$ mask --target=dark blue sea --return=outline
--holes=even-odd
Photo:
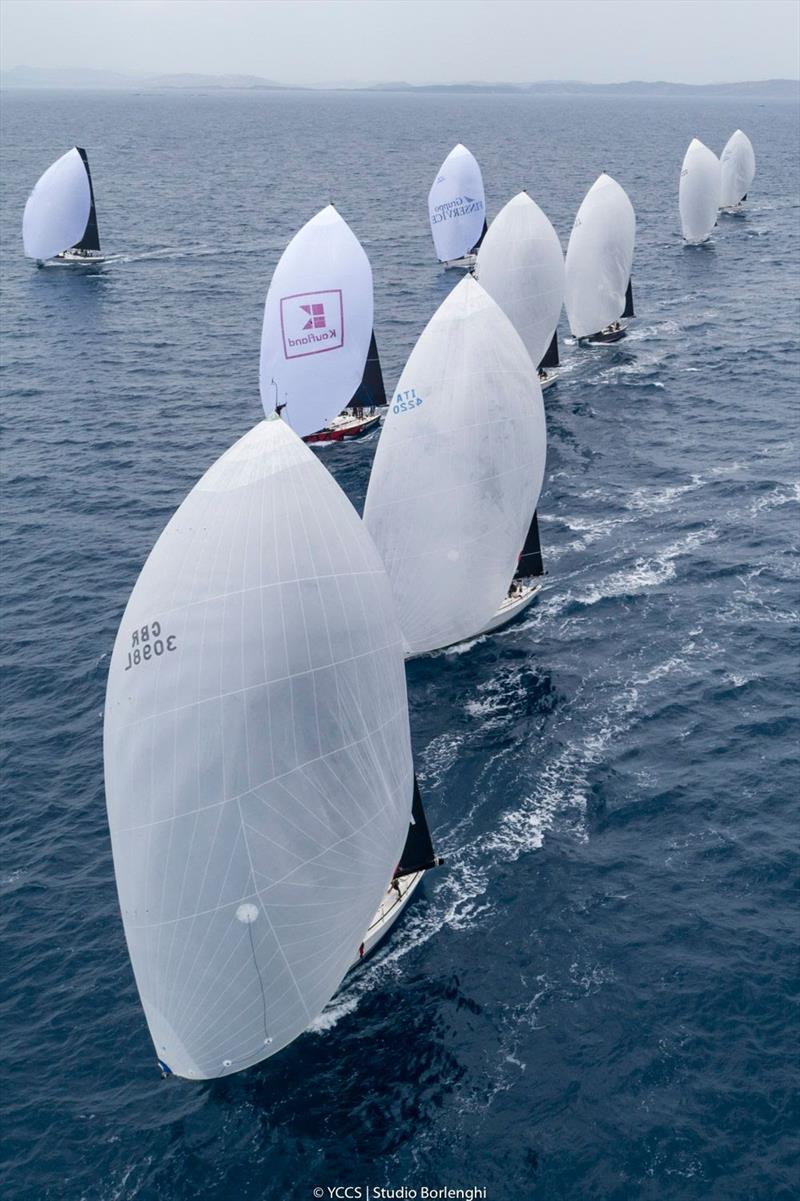
[[[797,337],[800,234],[796,106],[786,101],[321,94],[14,93],[3,97],[3,612],[2,1054],[3,1196],[19,1201],[302,1201],[323,1188],[479,1188],[493,1201],[789,1201],[798,1195],[797,726],[800,519]],[[457,278],[434,263],[425,199],[436,168],[455,142],[465,141],[483,165],[489,215],[526,187],[566,241],[578,203],[602,169],[627,188],[639,218],[634,284],[638,318],[618,347],[578,351],[562,318],[563,375],[547,395],[549,462],[539,511],[548,576],[540,599],[518,625],[409,665],[411,720],[418,772],[444,867],[429,875],[401,928],[341,990],[316,1028],[266,1064],[216,1083],[161,1082],[129,965],[116,896],[104,802],[101,726],[107,663],[122,610],[146,555],[174,509],[211,461],[259,419],[258,352],[264,294],[279,254],[296,229],[331,199],[364,243],[375,268],[377,336],[390,388],[422,328]],[[113,259],[99,269],[37,268],[21,256],[21,209],[39,173],[74,142],[89,149],[102,243]],[[686,250],[678,232],[677,182],[685,146],[696,135],[718,152],[737,126],[753,139],[759,170],[743,217],[722,217],[711,244]],[[322,460],[360,507],[376,442],[328,448]]]

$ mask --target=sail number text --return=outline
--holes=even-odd
[[[124,670],[128,670],[142,663],[147,662],[168,652],[176,650],[177,646],[176,635],[163,635],[161,623],[156,621],[138,628],[131,635],[131,648],[128,653],[128,660]]]
[[[400,392],[395,395],[392,411],[398,413],[409,411],[417,407],[423,403],[423,398],[418,396],[413,388]]]

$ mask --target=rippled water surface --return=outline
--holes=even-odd
[[[303,1200],[325,1185],[485,1186],[490,1199],[789,1201],[797,1186],[795,909],[797,809],[795,674],[798,624],[797,297],[799,253],[796,109],[786,102],[425,96],[13,94],[3,104],[4,439],[3,614],[5,804],[2,848],[4,1192],[17,1201]],[[401,928],[343,988],[314,1029],[270,1062],[218,1084],[161,1083],[130,970],[117,905],[103,798],[101,720],[108,657],[126,598],[157,533],[204,469],[259,417],[257,369],[262,301],[279,252],[298,227],[331,198],[363,241],[375,268],[377,331],[390,387],[430,314],[456,280],[433,263],[424,200],[436,166],[460,139],[482,162],[490,216],[524,186],[549,215],[565,244],[577,204],[602,168],[627,188],[639,217],[634,279],[638,318],[623,344],[583,352],[565,341],[563,376],[548,393],[549,463],[540,511],[548,576],[539,602],[510,629],[409,665],[412,730],[420,776],[445,868],[429,876]],[[27,192],[43,168],[75,141],[89,148],[107,264],[98,269],[37,269],[22,258],[18,226]],[[759,167],[745,216],[722,218],[709,246],[684,249],[677,223],[677,173],[693,135],[719,151],[736,126],[751,135]],[[374,442],[327,449],[324,461],[358,505],[362,504]]]

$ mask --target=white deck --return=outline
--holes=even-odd
[[[392,882],[386,891],[379,907],[368,928],[363,943],[363,952],[356,957],[352,966],[355,966],[371,952],[392,927],[404,909],[422,878],[425,872],[418,872],[401,878],[396,881],[397,887]]]

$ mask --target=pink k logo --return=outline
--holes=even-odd
[[[309,319],[303,326],[303,330],[316,329],[322,329],[326,328],[324,304],[319,303],[300,306],[303,311],[309,315]]]

